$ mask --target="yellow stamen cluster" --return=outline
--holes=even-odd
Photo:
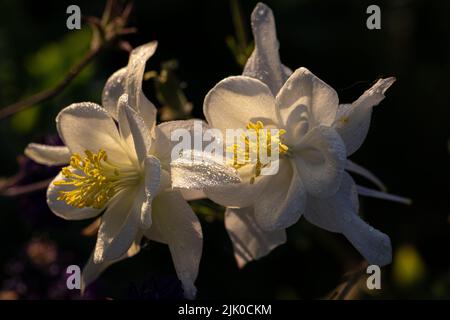
[[[289,149],[287,145],[283,144],[281,138],[286,132],[284,129],[277,130],[277,133],[273,135],[270,129],[265,129],[264,124],[260,121],[255,122],[257,123],[249,122],[246,127],[248,131],[252,130],[254,139],[250,139],[248,133],[243,133],[241,137],[243,144],[235,143],[227,150],[233,154],[232,164],[234,168],[238,169],[250,163],[255,163],[255,170],[254,177],[250,180],[253,184],[254,179],[261,174],[261,169],[269,165],[270,161],[264,161],[260,156],[262,152],[266,152],[268,158],[272,157],[272,152],[278,152],[279,155],[287,154]],[[256,159],[252,159],[252,155],[256,155]],[[274,150],[271,149],[274,145]]]
[[[57,199],[64,201],[68,204],[78,208],[90,207],[100,209],[124,186],[124,182],[136,177],[132,174],[128,174],[126,178],[119,171],[117,165],[109,161],[105,150],[100,149],[98,153],[93,153],[87,149],[85,152],[86,157],[82,158],[79,154],[72,154],[69,166],[62,168],[62,174],[65,178],[54,182],[54,186],[73,186],[73,189],[66,191],[60,191]]]

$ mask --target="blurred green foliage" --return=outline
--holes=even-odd
[[[53,42],[44,46],[28,57],[25,66],[29,83],[32,84],[25,94],[30,94],[55,86],[80,59],[84,54],[88,51],[91,37],[91,32],[88,27],[78,31],[68,33],[58,42]],[[35,106],[11,116],[11,126],[14,131],[21,135],[28,134],[37,126],[42,109],[40,106]],[[95,67],[91,64],[86,67],[77,77],[72,84],[72,86],[82,86],[92,77]]]
[[[50,43],[45,45],[27,58],[25,66],[30,76],[30,80],[37,84],[33,89],[36,91],[48,88],[61,80],[70,69],[73,66],[78,62],[89,49],[92,32],[86,27],[80,30],[71,31],[64,35],[59,41]],[[79,75],[75,81],[85,84],[88,79],[93,76],[93,65],[88,65]]]
[[[404,245],[397,248],[394,256],[393,273],[394,279],[397,285],[401,287],[410,287],[415,285],[424,279],[426,271],[426,267],[422,258],[418,252],[413,246],[409,245]]]

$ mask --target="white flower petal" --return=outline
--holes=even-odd
[[[151,227],[145,230],[144,231],[144,236],[150,240],[164,244],[168,244],[166,237],[159,228],[159,227],[156,223],[152,223]],[[153,207],[152,211],[154,212],[155,210],[155,206],[153,203]]]
[[[267,231],[271,231],[286,228],[297,222],[303,212],[306,200],[306,192],[297,170],[293,165],[290,160],[282,159],[279,165],[279,172],[275,175],[271,177],[271,181],[267,184],[265,189],[259,196],[254,206],[256,219],[261,228]]]
[[[119,132],[123,141],[124,141],[123,146],[127,151],[128,157],[132,163],[139,166],[135,145],[131,131],[129,122],[128,117],[126,112],[126,108],[128,105],[128,94],[124,94],[119,98],[117,107],[118,117],[118,122]]]
[[[227,208],[225,212],[225,225],[232,242],[234,250],[234,254],[239,267],[241,268],[250,261],[259,259],[265,256],[278,246],[286,242],[286,233],[284,229],[272,231],[264,231],[257,223],[254,216],[254,210],[251,206],[246,208],[238,209]]]
[[[284,124],[289,123],[294,123],[304,117],[306,112],[309,122],[309,126],[312,127],[319,125],[331,126],[335,119],[339,101],[336,91],[317,77],[307,69],[302,67],[296,70],[289,78],[280,90],[276,98],[282,117]],[[289,119],[294,116],[296,119]],[[304,112],[299,112],[299,109]],[[298,135],[296,138],[299,139]]]
[[[358,193],[363,196],[365,196],[382,199],[390,201],[397,202],[409,205],[412,203],[412,200],[408,198],[403,197],[372,189],[361,186],[357,186]]]
[[[119,101],[119,124],[122,137],[126,142],[128,146],[128,149],[134,149],[134,154],[136,154],[139,164],[143,165],[151,146],[151,141],[150,130],[146,126],[141,116],[134,110],[130,107],[127,95],[122,95]]]
[[[207,197],[220,205],[228,207],[246,207],[254,205],[267,184],[272,180],[273,176],[265,175],[258,176],[253,183],[250,183],[250,179],[255,174],[252,166],[247,165],[239,170],[239,173],[243,183],[217,186],[208,188],[203,190]]]
[[[104,271],[111,265],[127,258],[129,258],[137,254],[140,250],[140,243],[142,236],[138,236],[136,240],[130,247],[126,253],[118,259],[111,261],[106,261],[99,263],[94,263],[94,251],[91,255],[88,261],[84,267],[82,272],[81,283],[81,294],[83,295],[87,287],[99,277],[103,271]]]
[[[276,95],[289,75],[288,70],[281,64],[278,51],[279,47],[279,43],[277,39],[275,23],[274,17],[271,9],[263,3],[258,3],[252,13],[251,20],[255,44],[255,48],[252,54],[248,60],[242,75],[258,79],[267,85],[271,90],[274,96]]]
[[[342,182],[337,193],[330,197],[324,199],[311,196],[308,199],[304,216],[310,222],[323,229],[333,232],[341,232],[345,223],[356,215],[359,209],[359,201],[355,183],[348,173],[343,174]]]
[[[160,185],[161,168],[159,160],[151,155],[146,157],[145,164],[145,184],[144,191],[145,195],[141,210],[141,215],[140,217],[142,226],[146,229],[150,227],[152,223],[152,201],[156,195]]]
[[[184,141],[178,140],[172,141],[171,135],[178,130],[183,131],[188,135],[190,141],[188,149],[194,148],[194,140],[196,139],[201,142],[202,151],[210,142],[204,141],[203,136],[205,132],[209,127],[205,121],[197,119],[191,119],[189,120],[181,120],[164,122],[156,126],[155,131],[155,140],[151,148],[151,153],[156,155],[165,169],[169,169],[169,165],[172,159],[172,151],[175,146]],[[179,139],[177,135],[173,137]]]
[[[88,207],[80,209],[74,206],[72,206],[61,200],[57,200],[60,194],[60,191],[67,191],[73,189],[73,186],[62,185],[56,186],[54,184],[55,181],[63,180],[66,178],[60,172],[49,185],[47,192],[47,203],[52,212],[56,215],[64,219],[69,220],[81,220],[91,218],[99,215],[102,210]]]
[[[140,212],[142,204],[142,200],[143,191],[136,188],[123,191],[110,201],[106,210],[102,217],[102,219],[98,233],[94,256],[94,263],[102,263],[103,261],[114,260],[124,255],[135,239],[139,229]]]
[[[320,197],[327,197],[335,193],[339,187],[346,162],[346,158],[345,147],[340,137],[333,128],[322,126],[318,126],[309,131],[298,146],[294,152],[294,160],[298,171],[304,185],[309,194]]]
[[[133,108],[141,115],[147,127],[150,131],[154,126],[156,121],[156,114],[157,112],[155,107],[145,96],[142,90],[142,85],[146,62],[154,53],[158,43],[154,41],[135,48],[132,52],[131,52],[127,68],[126,88],[126,92],[129,96],[129,102],[132,108]]]
[[[380,103],[385,97],[384,92],[395,82],[395,78],[392,77],[384,79],[380,79],[376,83],[354,102],[350,105],[340,105],[338,111],[334,124],[334,126],[342,138],[345,143],[347,151],[347,155],[350,155],[359,149],[366,137],[369,129],[371,117],[372,108]]]
[[[235,169],[224,162],[222,158],[214,157],[209,154],[194,150],[189,150],[184,152],[181,157],[172,161],[170,165],[171,169],[171,173],[172,187],[176,189],[201,189],[229,184],[236,184],[242,182]]]
[[[102,93],[102,105],[111,115],[114,119],[118,119],[118,101],[121,95],[125,93],[126,89],[126,84],[127,68],[121,68],[112,75],[109,78],[106,83]]]
[[[219,129],[223,131],[227,129],[246,129],[246,125],[251,121],[254,122],[261,120],[266,125],[273,124],[277,124],[279,117],[274,98],[269,88],[259,80],[242,76],[229,77],[219,82],[207,95],[204,102],[204,114],[208,123],[211,127]]]
[[[360,218],[356,214],[352,220],[344,225],[342,232],[345,236],[367,261],[370,265],[374,264],[375,265],[384,266],[390,264],[392,261],[392,248],[389,236],[372,227]]]
[[[56,120],[59,133],[61,138],[72,153],[77,153],[84,157],[84,151],[87,150],[96,153],[101,149],[105,150],[109,158],[120,164],[129,162],[127,155],[122,146],[121,138],[114,121],[110,114],[103,108],[93,103],[86,102],[73,104],[63,109],[58,115]]]
[[[358,207],[358,197],[355,183],[348,173],[344,173],[343,179],[340,188],[336,194],[331,197],[326,199],[313,197],[308,197],[307,207],[305,214],[305,218],[310,222],[320,227],[329,231],[342,233],[363,256],[370,264],[374,264],[382,266],[390,263],[392,256],[392,250],[389,237],[369,225],[360,218],[357,213]]]
[[[367,169],[347,159],[346,165],[346,169],[351,172],[357,173],[370,181],[380,188],[381,190],[385,192],[387,190],[386,186],[382,183],[380,179],[379,179],[371,172]]]
[[[202,245],[203,239],[201,226],[195,214],[179,192],[165,192],[158,195],[154,200],[154,211],[153,216],[154,220],[153,224],[156,224],[160,232],[168,243],[178,277],[183,284],[184,294],[186,298],[191,299],[195,298],[196,290],[194,283],[197,277],[202,250]]]
[[[70,152],[68,148],[64,146],[53,146],[34,143],[29,143],[24,152],[25,155],[34,161],[40,164],[51,166],[61,165],[66,164],[70,161]]]

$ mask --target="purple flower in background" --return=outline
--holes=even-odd
[[[46,238],[34,237],[24,247],[17,255],[7,263],[3,273],[5,277],[3,282],[0,287],[0,299],[23,299],[28,300],[45,299],[68,300],[77,300],[81,299],[85,300],[102,298],[96,293],[101,285],[98,281],[95,286],[91,286],[81,298],[80,290],[69,290],[66,285],[67,276],[66,271],[67,266],[78,260],[74,253],[60,250],[54,242]]]

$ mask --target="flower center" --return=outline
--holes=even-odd
[[[62,175],[66,178],[54,182],[54,186],[74,186],[73,189],[66,191],[60,191],[57,200],[65,201],[68,204],[78,208],[90,207],[100,209],[116,194],[128,186],[135,184],[139,179],[139,172],[134,168],[121,166],[109,160],[105,150],[100,149],[96,154],[86,149],[85,156],[83,159],[79,154],[72,154],[69,166],[62,168]]]
[[[269,165],[271,161],[279,159],[279,156],[288,154],[289,148],[282,141],[282,136],[287,132],[283,129],[266,129],[261,121],[257,121],[256,123],[250,122],[246,125],[247,132],[242,134],[239,142],[232,145],[228,150],[234,156],[231,160],[231,164],[236,170],[248,164],[255,164],[254,174],[249,183],[254,183],[255,178],[261,175],[261,169]]]

